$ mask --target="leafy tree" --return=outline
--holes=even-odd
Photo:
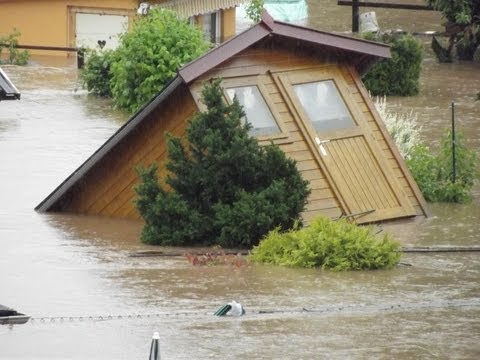
[[[409,96],[418,94],[419,90],[419,81],[423,52],[421,44],[410,34],[404,35],[389,34],[385,33],[381,34],[370,34],[364,36],[369,40],[380,41],[391,45],[392,58],[383,60],[376,64],[367,72],[363,78],[366,88],[370,91],[372,95],[386,95]]]
[[[245,9],[247,15],[251,20],[255,22],[255,23],[260,21],[262,13],[264,6],[264,0],[250,0]]]
[[[447,33],[450,33],[450,37],[447,58],[451,59],[451,53],[454,45],[456,45],[458,57],[463,60],[472,60],[475,51],[480,45],[480,0],[427,0],[427,3],[435,9],[441,11],[443,16],[447,21],[446,25]]]
[[[203,33],[198,29],[189,25],[187,21],[178,18],[174,12],[158,8],[154,8],[149,11],[148,15],[141,17],[136,20],[132,30],[121,36],[119,47],[115,51],[94,52],[87,61],[86,67],[82,74],[82,79],[88,90],[97,95],[106,96],[112,95],[114,105],[133,112],[157,94],[176,73],[179,68],[205,52],[211,45],[203,39]]]
[[[249,124],[243,125],[244,113],[236,98],[232,104],[225,104],[219,79],[207,84],[202,93],[208,111],[199,113],[190,121],[186,136],[189,144],[184,146],[180,138],[168,137],[168,149],[169,159],[166,166],[170,173],[164,180],[163,186],[158,183],[156,164],[146,169],[139,169],[141,183],[136,187],[137,197],[136,206],[145,221],[141,239],[146,243],[164,245],[219,245],[223,247],[250,247],[258,243],[259,239],[274,228],[287,229],[293,225],[303,210],[309,193],[307,182],[302,179],[293,160],[287,159],[285,155],[276,145],[260,146],[255,138],[248,135]]]

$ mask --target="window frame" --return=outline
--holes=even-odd
[[[264,82],[264,76],[260,75],[255,76],[250,76],[235,78],[222,79],[221,86],[223,90],[224,98],[227,103],[232,104],[233,100],[228,95],[226,90],[229,88],[252,86],[256,86],[264,100],[266,105],[279,129],[279,133],[268,135],[253,136],[260,141],[266,141],[288,139],[289,135],[288,131],[284,122],[281,118],[280,114],[276,108],[275,104],[268,94],[268,91]]]
[[[350,109],[349,105],[346,100],[342,93],[341,89],[338,85],[334,78],[327,78],[323,79],[316,79],[312,81],[304,82],[300,83],[292,84],[292,90],[296,97],[296,99],[301,106],[302,111],[306,114],[308,118],[317,132],[327,133],[332,132],[355,128],[359,126],[357,121],[354,119],[354,115]],[[302,100],[296,91],[296,87],[299,86],[314,84],[327,83],[329,82],[332,84],[334,91],[334,96],[339,100],[339,104],[344,108],[346,114],[351,122],[351,126],[345,127],[325,128],[321,129],[317,129],[316,124],[317,121],[311,118],[309,109],[303,104]],[[319,121],[320,123],[323,119]]]

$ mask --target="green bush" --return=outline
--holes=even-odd
[[[248,4],[246,6],[245,11],[248,18],[249,18],[256,23],[260,21],[261,19],[262,12],[264,7],[264,0],[250,0]]]
[[[117,50],[116,59],[112,64],[111,69],[112,76],[110,85],[115,105],[133,112],[157,94],[176,73],[179,68],[204,53],[211,46],[203,38],[202,32],[188,23],[188,21],[179,19],[174,12],[156,8],[149,11],[148,15],[140,18],[135,24],[133,29],[122,36],[120,45]]]
[[[170,173],[164,180],[165,186],[161,186],[158,182],[156,165],[138,171],[142,182],[136,187],[137,196],[136,205],[145,222],[141,240],[149,244],[168,245],[219,245],[223,247],[250,247],[257,244],[264,235],[274,228],[287,229],[293,225],[304,208],[309,191],[307,187],[308,183],[302,179],[294,161],[288,158],[276,145],[260,146],[255,138],[248,135],[249,125],[243,125],[244,112],[236,99],[231,105],[226,103],[218,80],[206,86],[202,92],[207,111],[199,113],[190,121],[187,130],[188,149],[184,147],[180,138],[169,137],[167,145],[169,158],[166,166]]]
[[[88,54],[85,68],[82,72],[82,81],[87,90],[98,96],[112,96],[114,106],[133,112],[135,111],[159,92],[176,73],[179,68],[205,52],[211,45],[203,39],[203,33],[198,29],[189,25],[187,21],[178,18],[174,12],[159,8],[155,8],[150,10],[147,16],[143,16],[137,19],[132,29],[121,36],[118,48],[112,51],[92,51]]]
[[[112,63],[116,60],[116,52],[112,50],[105,50],[101,51],[91,50],[87,50],[86,55],[88,60],[80,75],[84,87],[91,93],[100,97],[111,97],[110,81],[112,77],[111,70]]]
[[[392,58],[383,60],[376,64],[364,75],[363,80],[366,87],[372,95],[386,95],[409,96],[418,94],[419,90],[419,80],[423,55],[422,45],[411,35],[385,34],[374,35],[368,33],[365,37],[369,40],[373,40],[383,42],[391,45],[391,50]]]
[[[480,0],[427,0],[427,3],[436,10],[441,12],[443,17],[446,21],[445,26],[456,31],[450,34],[450,41],[452,46],[449,47],[448,58],[451,62],[452,55],[451,51],[454,45],[456,46],[457,56],[460,60],[473,60],[475,51],[480,44]]]
[[[453,182],[453,160],[452,155],[451,132],[447,130],[443,137],[440,150],[437,154],[432,154],[426,146],[422,144],[414,147],[409,159],[407,159],[407,164],[425,199],[432,202],[454,202],[465,203],[471,201],[471,191],[474,184],[480,177],[478,161],[478,157],[475,151],[467,147],[465,143],[465,138],[462,132],[456,132],[456,171],[455,182]]]
[[[0,64],[26,65],[28,62],[30,55],[27,50],[18,50],[18,40],[21,34],[16,28],[12,32],[4,36],[0,36]],[[8,57],[6,60],[2,60],[2,53],[4,49],[8,49]]]
[[[312,222],[306,229],[295,229],[282,233],[279,228],[272,231],[251,251],[250,261],[286,266],[311,268],[318,267],[323,269],[342,270],[356,270],[390,268],[398,263],[401,256],[398,244],[385,235],[380,239],[373,234],[373,228],[357,226],[345,219],[334,221],[321,217]]]

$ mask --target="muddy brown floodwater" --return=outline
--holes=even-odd
[[[480,355],[480,253],[404,254],[401,265],[389,271],[333,273],[324,271],[263,266],[228,267],[193,267],[184,258],[130,257],[133,252],[155,249],[139,242],[141,223],[83,216],[37,214],[32,209],[113,133],[127,119],[123,113],[112,111],[108,102],[89,97],[77,84],[77,71],[73,64],[54,58],[38,57],[27,67],[4,66],[4,70],[22,92],[21,101],[0,102],[0,302],[32,316],[34,320],[22,326],[0,326],[0,359],[146,359],[152,333],[159,331],[162,359],[478,359]],[[469,144],[480,151],[480,102],[474,102],[474,94],[480,90],[480,66],[469,64],[438,65],[430,55],[426,57],[421,82],[421,94],[416,97],[387,99],[397,112],[418,112],[425,141],[435,148],[441,129],[450,125],[449,103],[456,101],[459,124],[465,129]],[[474,202],[467,205],[431,204],[430,208],[433,216],[425,221],[384,227],[399,237],[405,245],[480,245],[480,191],[477,185]],[[309,24],[319,29],[348,31],[349,10],[329,1],[311,0]],[[436,13],[376,12],[380,22],[417,31],[434,30],[440,20]],[[248,314],[240,318],[218,318],[211,315],[218,307],[233,299],[243,304]]]

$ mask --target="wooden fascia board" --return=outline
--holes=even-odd
[[[306,28],[278,22],[274,22],[272,34],[309,42],[315,44],[335,48],[344,51],[349,51],[369,55],[380,58],[391,58],[390,49],[389,45],[362,40],[340,35]]]
[[[110,151],[123,139],[129,134],[158,106],[175,90],[183,83],[182,79],[177,75],[152,101],[140,109],[97,150],[81,165],[68,177],[49,195],[39,204],[35,208],[36,211],[43,212],[49,211],[67,192],[71,188]]]
[[[215,67],[259,41],[268,36],[272,32],[260,23],[213,49],[206,54],[181,68],[178,73],[184,82],[188,84]]]

